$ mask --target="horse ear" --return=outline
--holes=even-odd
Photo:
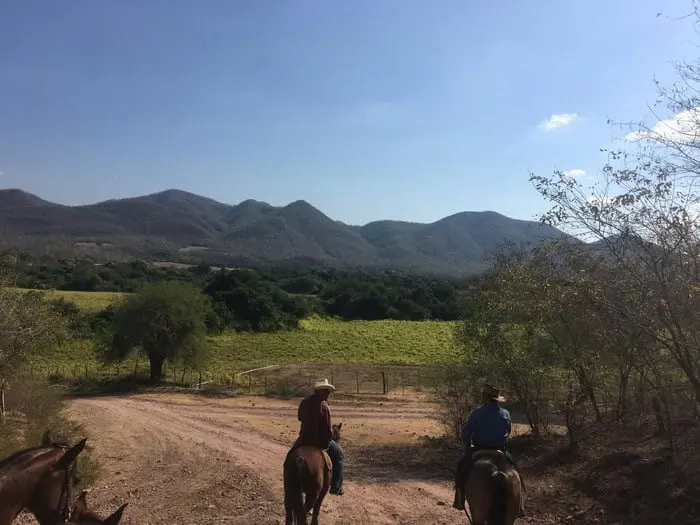
[[[88,492],[87,490],[82,490],[80,494],[77,499],[77,501],[86,507],[87,507],[87,500],[86,500]]]
[[[75,461],[77,457],[83,450],[86,444],[87,438],[84,439],[67,451],[59,460],[55,465],[54,470],[65,470]]]
[[[41,446],[49,446],[53,444],[53,442],[50,436],[50,433],[48,429],[47,429],[42,436],[41,442]]]
[[[117,525],[120,523],[122,516],[124,510],[129,503],[125,503],[111,515],[102,522],[106,525]]]
[[[342,424],[344,423],[340,422],[337,426],[337,427],[339,431],[342,427]]]

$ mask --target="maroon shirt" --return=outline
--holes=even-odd
[[[298,418],[301,423],[300,436],[300,444],[315,446],[323,449],[327,448],[332,437],[331,413],[327,401],[321,399],[318,395],[313,394],[303,399],[298,408]]]

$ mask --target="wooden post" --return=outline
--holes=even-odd
[[[252,393],[252,377],[249,373],[248,376],[248,392],[250,396]]]
[[[198,383],[198,387],[201,391],[202,381],[202,374],[200,370],[199,372],[199,378]]]
[[[387,395],[388,391],[387,379],[385,371],[381,371],[382,381],[382,393],[383,395]]]
[[[6,410],[5,399],[6,383],[4,380],[0,382],[0,423],[3,424],[5,423]]]
[[[359,373],[360,372],[356,371],[356,393],[359,394],[360,392],[360,386]]]

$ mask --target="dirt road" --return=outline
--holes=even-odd
[[[140,396],[81,399],[71,402],[70,416],[85,424],[91,445],[103,468],[98,485],[91,491],[90,498],[101,512],[108,512],[123,502],[129,501],[123,524],[252,524],[283,523],[282,464],[285,455],[297,432],[296,403],[256,398],[209,400],[181,395],[146,395]],[[436,433],[435,407],[419,402],[374,402],[336,401],[332,403],[334,420],[344,422],[343,444],[346,456],[345,496],[327,496],[322,511],[322,524],[445,524],[466,523],[465,516],[452,508],[449,475],[438,479],[421,468],[418,442],[421,436]]]

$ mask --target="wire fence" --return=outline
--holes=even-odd
[[[336,387],[336,393],[344,395],[405,395],[408,389],[414,392],[431,386],[443,368],[438,366],[383,365],[332,365],[312,363],[301,365],[269,365],[233,373],[229,371],[201,370],[186,366],[164,365],[164,383],[174,386],[199,390],[222,390],[237,394],[291,396],[302,395],[308,392],[316,380],[326,378]],[[23,375],[33,379],[46,379],[52,382],[100,383],[148,379],[148,367],[145,361],[135,361],[128,364],[121,364],[97,366],[93,364],[58,365],[49,367],[32,364],[25,369]]]

